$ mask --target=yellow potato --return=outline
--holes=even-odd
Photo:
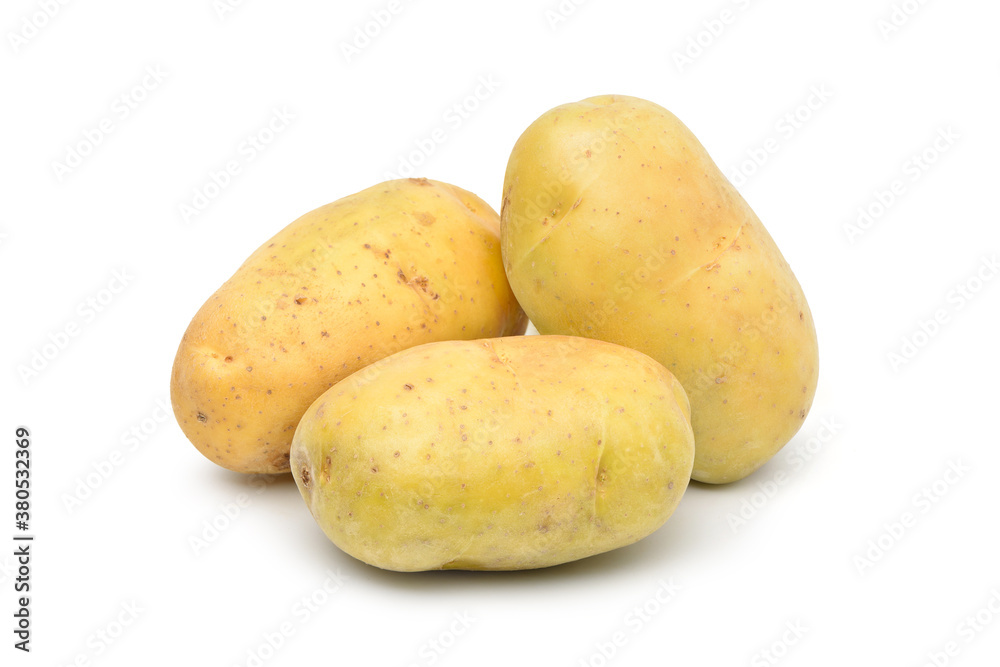
[[[676,379],[657,362],[633,350],[580,337],[528,336],[487,340],[432,343],[398,353],[379,364],[376,373],[359,372],[338,383],[311,406],[298,426],[292,446],[292,473],[311,512],[328,537],[348,554],[377,567],[400,571],[441,569],[508,570],[547,567],[628,545],[655,531],[672,513],[688,484],[694,451],[686,396]]]
[[[287,473],[290,442],[301,415],[320,394],[351,373],[400,350],[438,340],[483,338],[523,333],[527,321],[507,285],[499,250],[499,222],[496,213],[478,197],[457,187],[424,179],[389,181],[305,214],[260,247],[196,314],[181,341],[173,367],[170,391],[175,415],[186,436],[206,456],[225,468],[246,473]]]
[[[505,178],[501,233],[505,266],[515,294],[540,333],[572,334],[609,341],[637,349],[662,362],[681,382],[689,394],[697,449],[693,477],[701,482],[722,483],[744,478],[773,456],[799,429],[812,403],[818,377],[818,350],[813,320],[799,283],[760,220],[719,170],[694,135],[670,112],[648,101],[624,96],[603,96],[561,106],[544,114],[525,131],[512,151]]]

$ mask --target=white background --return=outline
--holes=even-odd
[[[51,19],[31,0],[9,0],[0,15],[2,84],[0,241],[3,299],[3,541],[13,535],[13,429],[23,423],[33,429],[33,652],[13,650],[13,547],[2,549],[4,665],[252,664],[262,645],[265,665],[764,665],[925,664],[935,652],[938,664],[993,665],[1000,654],[1000,561],[997,408],[999,282],[983,264],[1000,250],[996,205],[1000,55],[995,36],[1000,8],[986,1],[904,3],[912,14],[888,35],[878,25],[894,11],[891,0],[655,2],[590,0],[554,21],[559,2],[409,1],[350,62],[341,48],[389,1],[347,3],[249,0],[222,14],[212,0],[154,3],[99,0],[58,4]],[[792,265],[811,303],[820,337],[821,375],[815,406],[801,432],[771,463],[746,480],[722,488],[694,484],[665,528],[635,546],[561,567],[521,573],[387,573],[339,553],[315,525],[290,478],[257,485],[204,459],[163,411],[175,347],[194,312],[258,245],[300,214],[385,179],[439,126],[447,136],[415,173],[469,188],[498,208],[506,159],[521,130],[550,107],[605,92],[643,96],[670,109],[686,122],[731,177],[753,153],[762,162],[739,186]],[[232,158],[242,169],[197,215],[185,221],[181,211]],[[266,127],[276,108],[295,116],[251,161],[240,145]],[[80,331],[26,380],[21,368],[72,323]],[[445,121],[450,108],[476,93],[481,76],[499,85],[461,122]],[[68,174],[58,167],[104,120],[112,129]],[[102,298],[116,271],[127,273],[127,286],[93,313],[86,300]],[[196,554],[191,542],[211,521],[229,525]],[[877,215],[860,236],[845,231],[870,206]],[[901,193],[882,211],[877,201],[896,179]],[[671,578],[681,589],[665,604],[655,594]],[[689,64],[677,64],[691,39],[704,45]],[[272,652],[264,641],[283,627],[292,633]],[[336,593],[322,590],[329,569],[344,579]],[[248,501],[231,520],[224,516],[242,493]],[[107,479],[92,475],[120,453]],[[905,364],[891,360],[916,338]],[[927,151],[932,163],[921,169],[911,160]],[[134,427],[143,440],[122,439]]]

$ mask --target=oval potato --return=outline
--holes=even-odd
[[[560,106],[542,115],[519,137],[510,157],[505,178],[501,233],[506,271],[515,294],[540,333],[586,336],[641,350],[666,366],[682,383],[690,397],[696,444],[694,480],[712,483],[732,482],[750,474],[778,452],[799,430],[811,406],[816,389],[819,363],[816,332],[809,307],[796,277],[758,217],[720,171],[696,137],[674,114],[649,101],[625,96],[602,96]]]
[[[171,396],[175,415],[186,436],[207,458],[231,470],[248,473],[287,473],[290,442],[299,418],[320,394],[351,373],[402,349],[438,340],[483,338],[523,333],[527,322],[508,285],[500,259],[498,215],[480,198],[455,186],[424,179],[406,179],[383,183],[305,214],[262,245],[200,309],[185,332],[176,355],[171,380]]]
[[[487,340],[433,343],[403,351],[338,383],[311,406],[299,424],[292,446],[292,472],[309,509],[328,537],[350,555],[381,568],[400,571],[441,569],[508,570],[547,567],[628,545],[652,533],[670,517],[689,482],[694,450],[687,399],[679,383],[664,367],[640,352],[599,341],[563,336],[527,336]]]

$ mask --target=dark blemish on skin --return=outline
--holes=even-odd
[[[311,481],[309,470],[306,468],[302,468],[301,473],[301,479],[304,486],[308,487]]]
[[[399,451],[395,451],[394,453],[394,457],[397,458],[400,456],[400,452]]]
[[[412,390],[413,389],[413,385],[408,383],[406,384],[404,384],[404,389],[408,391]]]
[[[249,366],[245,368],[247,372],[251,372],[253,371],[253,367],[252,366]]]
[[[233,357],[231,356],[226,356],[224,360],[226,363],[230,363],[233,361]]]
[[[206,423],[208,421],[208,417],[204,413],[198,412],[197,415],[197,420],[202,423]]]
[[[308,299],[305,297],[299,297],[295,299],[295,303],[299,305],[306,303]]]
[[[668,484],[668,490],[672,490],[674,487],[674,482],[672,481],[671,480]]]

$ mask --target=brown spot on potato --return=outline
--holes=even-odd
[[[408,383],[404,384],[404,389],[408,391],[410,391],[414,388],[412,384]]]
[[[231,356],[227,356],[223,359],[226,363],[230,363],[233,362],[233,357]]]
[[[201,412],[197,412],[197,421],[201,422],[202,423],[206,423],[208,420],[208,416]]]
[[[429,295],[434,300],[438,300],[440,296],[429,288],[429,280],[423,276],[416,276],[407,281],[407,285],[415,289],[417,289]]]
[[[286,451],[281,453],[272,461],[272,465],[275,472],[290,472],[290,452]]]
[[[427,212],[415,212],[413,214],[419,224],[423,226],[429,226],[433,224],[436,220],[435,216]]]

